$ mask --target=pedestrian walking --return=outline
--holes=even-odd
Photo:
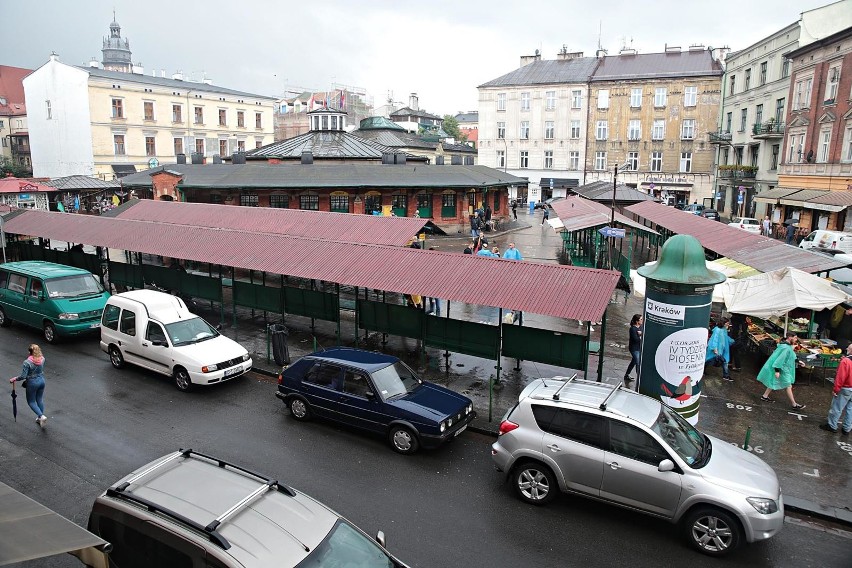
[[[513,200],[512,203],[512,213],[515,221],[516,219],[517,221],[517,209],[518,205],[517,200]]]
[[[546,204],[543,209],[543,218],[541,223],[543,226],[548,219],[549,217],[549,210]]]
[[[624,375],[624,381],[626,385],[634,380],[630,375],[631,371],[636,368],[637,379],[639,377],[640,371],[641,344],[643,332],[642,326],[643,324],[643,316],[640,314],[634,314],[630,323],[629,333],[628,350],[631,356],[631,360]]]
[[[711,362],[715,365],[722,367],[722,379],[729,382],[733,381],[729,374],[730,346],[733,342],[728,333],[730,322],[727,318],[722,318],[713,330],[708,342],[706,352],[705,362]]]
[[[792,386],[795,382],[796,365],[804,366],[803,361],[797,361],[793,346],[799,342],[796,333],[788,332],[784,340],[780,342],[761,369],[756,379],[767,387],[760,399],[765,402],[774,402],[769,396],[772,391],[784,390],[794,410],[799,410],[806,407],[796,402],[792,390]]]
[[[18,381],[24,381],[27,403],[37,416],[36,420],[40,427],[44,428],[47,418],[44,412],[43,396],[45,388],[45,380],[43,372],[45,359],[39,346],[35,344],[31,344],[28,349],[30,355],[24,360],[21,375],[17,377],[10,378],[10,383],[14,383]]]
[[[763,234],[764,236],[771,237],[771,222],[769,216],[765,216],[762,222]]]
[[[790,222],[787,226],[786,231],[786,244],[791,245],[793,241],[795,234],[795,228],[794,223]]]
[[[492,213],[493,213],[491,208],[490,205],[486,205],[484,212],[484,219],[487,225],[491,220],[492,218]]]
[[[845,416],[842,426],[842,435],[848,435],[852,429],[852,342],[846,348],[846,356],[842,358],[837,369],[833,391],[833,397],[826,423],[819,425],[820,429],[834,433],[838,431],[841,415],[845,412]]]
[[[516,247],[514,242],[510,242],[506,251],[504,252],[502,257],[505,259],[518,260],[523,260],[522,255]]]
[[[479,219],[477,215],[472,214],[469,216],[471,235],[472,238],[475,238],[479,236]]]
[[[742,369],[740,353],[747,336],[747,329],[746,316],[742,314],[732,314],[730,321],[730,326],[728,330],[728,334],[733,341],[730,346],[730,359],[729,370],[738,372]]]

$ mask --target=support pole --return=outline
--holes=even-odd
[[[605,337],[607,321],[607,309],[605,309],[602,319],[600,335],[600,339],[598,355],[597,382],[602,382]]]

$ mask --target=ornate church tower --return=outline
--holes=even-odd
[[[132,71],[131,53],[128,39],[122,40],[120,33],[120,26],[115,20],[115,12],[113,21],[110,25],[110,34],[109,38],[104,38],[102,52],[103,56],[102,65],[105,70],[117,71],[131,73]]]

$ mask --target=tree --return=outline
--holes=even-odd
[[[467,136],[464,132],[460,130],[458,121],[451,115],[444,115],[443,120],[442,127],[444,131],[455,139],[460,143],[463,143],[467,141]]]
[[[22,178],[31,176],[31,172],[19,164],[14,163],[11,159],[3,157],[0,160],[0,178],[6,178],[10,173],[13,177]]]

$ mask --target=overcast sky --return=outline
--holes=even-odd
[[[562,46],[594,56],[599,41],[613,55],[626,43],[642,53],[662,52],[666,43],[685,48],[694,43],[739,50],[797,20],[801,11],[827,5],[829,0],[717,0],[710,2],[691,0],[602,0],[590,2],[563,0],[434,0],[423,2],[372,0],[324,0],[311,2],[283,0],[0,0],[0,64],[34,69],[43,64],[54,50],[66,64],[84,64],[93,57],[101,61],[102,38],[108,36],[114,8],[123,38],[129,39],[134,62],[141,62],[147,74],[164,68],[168,76],[179,70],[198,81],[204,72],[217,85],[264,95],[281,96],[287,88],[324,91],[336,84],[364,89],[378,107],[392,91],[393,99],[407,104],[409,93],[418,92],[421,109],[440,115],[477,109],[477,85],[517,69],[520,55],[531,55],[539,48],[544,59],[553,59]]]

